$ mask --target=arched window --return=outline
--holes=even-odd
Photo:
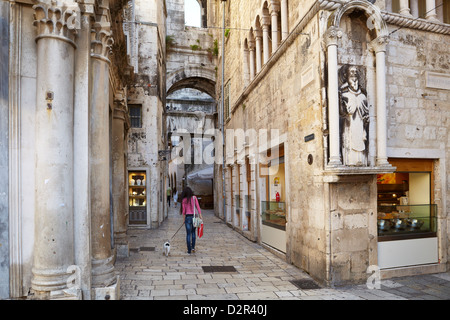
[[[196,0],[185,0],[185,25],[188,26],[197,27],[201,27],[201,22],[202,16],[201,11],[201,7],[198,1]]]

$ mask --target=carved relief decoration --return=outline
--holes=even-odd
[[[41,38],[48,37],[58,38],[70,42],[75,48],[75,36],[79,27],[80,12],[78,6],[75,5],[71,6],[62,6],[57,4],[55,0],[50,3],[52,4],[40,3],[32,7],[35,11],[34,16],[34,25],[38,29],[36,41]]]
[[[339,78],[340,82],[339,89],[339,102],[340,128],[342,160],[344,165],[349,166],[368,166],[368,161],[369,124],[369,107],[367,101],[367,95],[363,78],[364,70],[360,67],[349,65],[343,65],[339,71]]]

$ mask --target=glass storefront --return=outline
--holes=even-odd
[[[433,160],[423,159],[389,159],[390,163],[397,168],[395,173],[377,175],[377,201],[378,211],[377,218],[379,251],[378,255],[380,268],[390,268],[434,263],[438,262],[437,233],[437,205],[433,203]]]
[[[261,229],[262,242],[282,252],[286,253],[286,188],[285,173],[284,152],[284,148],[281,148],[279,157],[271,160],[267,166],[266,187],[266,192],[265,199],[261,203],[261,211],[262,231]]]

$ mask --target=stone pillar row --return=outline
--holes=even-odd
[[[419,13],[418,12],[418,0],[411,0],[411,7],[409,0],[400,0],[399,3],[400,6],[399,13],[408,16],[413,17],[418,17]],[[437,6],[436,0],[426,0],[425,4],[426,6],[426,17],[421,17],[434,22],[439,22],[438,18],[437,17],[436,4]]]
[[[249,50],[249,77],[251,82],[259,71],[260,72],[262,65],[266,63],[269,59],[270,55],[276,51],[282,41],[286,39],[289,33],[288,22],[288,7],[287,0],[271,0],[269,8],[266,8],[261,15],[253,31],[253,34],[248,38]],[[281,15],[281,25],[279,25],[278,17]],[[279,32],[281,28],[281,38],[280,40]],[[271,37],[271,47],[269,44],[269,40]]]
[[[96,11],[81,14],[77,3],[73,1],[58,2],[42,1],[33,7],[35,11],[37,62],[36,115],[36,193],[35,232],[32,289],[37,297],[47,298],[56,297],[70,293],[80,296],[80,290],[74,292],[68,289],[80,289],[80,284],[71,280],[81,278],[83,288],[83,294],[89,298],[91,289],[107,287],[116,284],[111,236],[110,202],[109,97],[109,55],[113,42],[108,19],[109,1],[99,1]],[[89,140],[86,149],[86,163],[80,160],[85,156],[75,154],[73,150],[82,150],[86,141],[77,136],[83,128]],[[123,150],[120,158],[121,174],[125,174]],[[83,258],[79,251],[90,252],[90,258]],[[80,172],[90,172],[82,178],[73,175]],[[84,208],[78,204],[83,197],[87,197]],[[88,42],[86,28],[90,28],[90,48]],[[74,70],[75,63],[87,70]],[[80,48],[77,48],[77,36],[80,32]],[[73,271],[82,270],[83,274],[74,276]],[[123,234],[123,218],[118,227]],[[89,121],[89,125],[80,123],[80,119]],[[123,139],[123,130],[117,134]],[[87,238],[81,239],[87,230]],[[83,74],[87,74],[82,84]],[[80,189],[86,191],[81,196]],[[85,263],[78,268],[73,266]],[[75,86],[81,90],[74,91]],[[81,170],[81,165],[87,168]]]

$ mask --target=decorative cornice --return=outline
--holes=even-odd
[[[71,6],[65,6],[59,5],[56,1],[52,1],[50,4],[40,2],[32,7],[35,11],[34,16],[34,21],[33,25],[37,27],[37,34],[36,41],[43,38],[54,38],[69,42],[76,49],[75,37],[80,26],[80,11],[78,5],[74,4]]]
[[[422,30],[442,34],[450,34],[450,25],[446,24],[436,21],[417,18],[387,11],[381,9],[381,15],[384,21],[390,24],[408,28]],[[333,11],[339,8],[347,3],[347,1],[337,0],[318,0],[320,10]]]
[[[442,34],[446,34],[446,35],[450,34],[450,25],[439,22],[405,16],[397,13],[382,11],[382,16],[386,23],[408,28],[422,30]]]

